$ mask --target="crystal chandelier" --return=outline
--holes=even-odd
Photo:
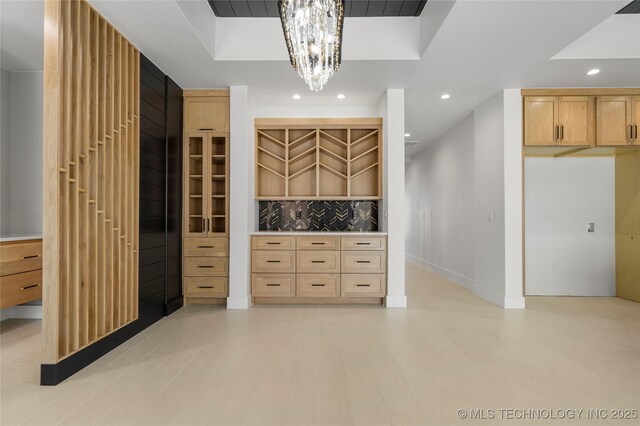
[[[320,91],[341,64],[342,35],[344,11],[344,0],[282,0],[278,2],[279,12],[291,63],[293,67],[313,91]]]

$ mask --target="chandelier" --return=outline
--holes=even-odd
[[[344,0],[280,0],[278,4],[281,21],[291,63],[293,67],[313,91],[320,91],[341,64],[342,35],[344,11]]]

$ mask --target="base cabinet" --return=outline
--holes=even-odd
[[[42,240],[26,240],[0,243],[0,308],[6,308],[36,300],[42,297]]]
[[[268,236],[254,235],[252,239],[252,296],[255,303],[380,303],[386,294],[386,236],[305,236],[301,237],[289,236]]]

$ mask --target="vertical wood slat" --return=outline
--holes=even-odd
[[[84,0],[52,0],[45,3],[45,133],[44,160],[45,216],[44,283],[43,362],[53,363],[83,348],[137,318],[138,274],[139,114],[139,52]]]
[[[81,126],[79,102],[80,92],[80,80],[78,72],[74,72],[72,79],[72,117],[71,156],[69,197],[70,201],[70,212],[69,216],[71,232],[70,241],[70,248],[68,261],[70,265],[70,275],[69,279],[71,288],[70,294],[71,324],[71,337],[68,348],[70,352],[74,352],[80,347],[80,290],[80,262],[78,250],[79,240],[79,212],[78,181],[81,177],[78,172],[79,154],[79,147],[81,135]],[[71,36],[73,40],[72,51],[73,66],[76,71],[81,67],[80,38],[79,24],[80,16],[80,3],[73,0],[71,12]]]

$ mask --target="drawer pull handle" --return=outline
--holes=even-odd
[[[210,269],[214,268],[214,266],[210,265],[198,265],[198,268],[205,268]]]
[[[33,285],[28,285],[24,287],[21,287],[20,289],[21,291],[24,290],[32,288],[37,287],[40,285],[38,284],[31,284]]]
[[[41,257],[38,255],[27,255],[29,256],[24,256],[20,259],[28,259]]]
[[[326,285],[324,284],[311,284],[311,286],[316,287],[323,287]]]
[[[327,243],[323,242],[313,242],[310,244],[315,245],[324,245]]]
[[[198,246],[198,248],[204,248],[202,249],[209,248],[214,248],[214,246],[210,245],[206,245],[208,246]]]
[[[280,285],[281,284],[274,283],[271,283],[267,284],[267,286],[272,287],[279,287]]]
[[[267,245],[279,245],[282,243],[280,242],[266,242]]]
[[[215,129],[211,128],[201,128],[198,130],[203,131],[211,131]]]
[[[265,262],[270,263],[281,263],[281,261],[279,260],[268,260]]]
[[[312,260],[311,263],[320,263],[322,264],[327,262],[323,260],[322,260]]]
[[[211,286],[198,286],[198,288],[203,289],[211,289],[215,287]]]
[[[370,284],[356,284],[356,287],[370,287]]]
[[[357,260],[356,263],[367,264],[371,263],[371,261],[365,260]]]
[[[371,243],[369,242],[356,242],[356,245],[371,245]]]

